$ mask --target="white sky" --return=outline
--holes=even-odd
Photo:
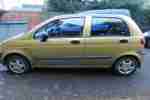
[[[3,3],[5,7],[5,9],[10,9],[16,6],[18,7],[22,5],[23,4],[35,4],[40,5],[44,3],[44,0],[0,0],[1,4],[3,1]]]

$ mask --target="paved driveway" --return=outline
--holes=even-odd
[[[142,69],[138,71],[135,75],[128,77],[123,77],[113,76],[109,70],[95,69],[37,69],[32,72],[32,73],[25,75],[17,76],[19,75],[10,75],[4,71],[1,71],[0,76],[0,100],[93,100],[99,98],[104,98],[107,100],[131,100],[130,98],[133,98],[133,100],[144,100],[142,99],[149,100],[148,97],[144,97],[150,95],[150,50],[146,50],[144,51],[148,54],[144,56],[145,60]],[[1,70],[5,70],[2,68],[1,66]],[[141,99],[136,99],[139,98]]]

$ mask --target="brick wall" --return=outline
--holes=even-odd
[[[28,12],[14,11],[8,11],[7,13],[3,14],[3,17],[2,15],[1,20],[6,21],[27,21],[29,26],[29,31],[31,29],[42,21],[40,15],[41,17],[41,13],[39,12]]]

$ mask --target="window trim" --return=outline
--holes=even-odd
[[[52,38],[48,37],[48,39],[61,38],[83,38],[84,34],[85,25],[86,21],[85,23],[86,19],[86,17],[63,17],[65,18],[60,18],[52,20],[43,25],[34,31],[32,37],[34,40],[38,40],[35,38],[35,34],[41,29],[47,25],[51,22],[55,21],[56,20],[60,20],[69,19],[76,18],[83,19],[83,27],[80,33],[80,36],[74,37],[64,37],[66,36],[60,37],[50,37]]]
[[[131,34],[129,26],[126,22],[126,21],[120,18],[116,17],[103,17],[95,16],[91,16],[91,20],[90,24],[91,22],[90,30],[89,35],[90,33],[89,37],[130,37],[131,35]],[[128,29],[128,35],[111,35],[97,36],[92,36],[92,24],[93,18],[101,18],[114,19],[118,19],[123,22],[124,26],[125,24]]]

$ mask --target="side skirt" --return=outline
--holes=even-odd
[[[41,59],[37,59],[36,58],[35,63],[38,63],[40,65],[97,65],[101,64],[103,65],[107,65],[107,64],[112,62],[112,57],[108,56],[97,56],[99,57],[95,56],[93,58],[93,56],[91,57],[70,57],[56,58],[41,58],[43,59],[39,58]]]

